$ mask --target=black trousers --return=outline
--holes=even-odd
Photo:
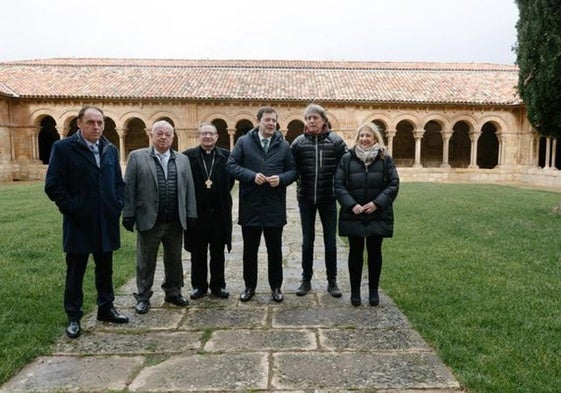
[[[268,261],[268,277],[270,288],[275,289],[281,287],[283,279],[282,254],[282,237],[283,227],[264,227],[242,226],[243,248],[243,274],[245,286],[254,290],[257,286],[258,270],[258,251],[262,233],[264,236],[267,249]]]
[[[382,266],[382,244],[383,238],[379,236],[371,236],[366,238],[362,237],[348,237],[349,243],[349,252],[348,263],[351,291],[351,295],[360,295],[360,290],[363,266],[364,264],[364,246],[366,241],[367,254],[369,288],[370,292],[377,291],[378,289]]]
[[[79,321],[83,315],[82,307],[84,295],[83,292],[83,281],[87,266],[88,259],[90,254],[82,254],[66,253],[66,265],[67,263],[65,290],[64,295],[64,308],[69,320],[74,321]],[[100,310],[106,310],[113,307],[114,297],[114,292],[112,280],[112,276],[113,252],[105,253],[92,253],[95,264],[95,284],[97,292],[97,305]]]
[[[210,288],[212,292],[226,287],[224,270],[225,260],[224,247],[225,249],[224,235],[221,229],[222,225],[222,218],[217,214],[210,213],[198,218],[196,228],[193,235],[193,243],[191,251],[191,284],[193,289],[197,288],[205,292]],[[210,281],[207,280],[208,272],[210,266]],[[210,260],[207,259],[210,252]]]

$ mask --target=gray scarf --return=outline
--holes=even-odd
[[[359,145],[355,145],[355,152],[357,156],[360,160],[364,162],[365,166],[367,167],[375,160],[378,155],[380,151],[380,147],[378,143],[375,143],[374,145],[368,148],[364,149]]]

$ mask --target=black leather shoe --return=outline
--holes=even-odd
[[[297,296],[305,296],[311,289],[311,282],[306,280],[302,280],[301,284],[297,290],[296,293]]]
[[[372,306],[378,306],[380,302],[379,298],[379,294],[376,292],[372,292],[369,296],[369,304]]]
[[[97,319],[98,321],[102,321],[122,324],[123,323],[128,323],[130,319],[126,316],[120,313],[113,307],[112,308],[105,310],[98,310]]]
[[[360,296],[351,296],[351,304],[356,307],[361,305],[361,300]]]
[[[203,297],[208,293],[199,288],[195,288],[191,291],[190,296],[190,298],[193,299],[198,299]]]
[[[255,290],[250,288],[245,288],[245,289],[240,295],[240,299],[242,302],[246,302],[252,299],[255,294]]]
[[[217,297],[225,299],[229,297],[229,292],[223,288],[220,288],[217,290],[212,291],[212,294]]]
[[[140,314],[144,314],[148,312],[150,309],[150,302],[147,300],[139,300],[136,305],[135,307],[136,313]]]
[[[337,298],[342,296],[342,293],[337,284],[336,280],[334,279],[330,280],[328,282],[327,290],[331,295],[332,296]]]
[[[69,321],[68,325],[66,329],[66,333],[67,337],[71,338],[75,338],[79,337],[81,333],[81,329],[80,322],[76,321]]]
[[[173,304],[180,307],[184,307],[188,305],[189,305],[189,303],[187,299],[180,294],[178,295],[167,297],[166,296],[165,301]]]
[[[281,288],[277,288],[272,291],[272,298],[275,302],[279,303],[282,302],[284,297],[280,289]]]

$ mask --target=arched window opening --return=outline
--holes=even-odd
[[[478,139],[477,146],[477,164],[480,169],[492,169],[498,165],[499,143],[496,133],[496,127],[491,123],[485,123],[482,128],[482,132]]]
[[[393,142],[393,156],[396,166],[408,167],[412,167],[414,163],[415,153],[415,140],[412,132],[414,128],[410,122],[404,120],[404,121],[399,122],[396,128],[396,135]]]
[[[51,116],[47,116],[42,119],[40,124],[41,128],[38,135],[39,153],[39,157],[43,164],[48,164],[51,152],[52,146],[56,141],[60,139],[59,135],[56,128],[56,122]]]
[[[425,132],[421,141],[421,163],[423,167],[440,167],[443,155],[443,143],[441,131],[442,131],[440,124],[434,121],[429,121],[425,127]]]
[[[240,136],[244,135],[248,132],[254,128],[254,127],[253,123],[249,120],[245,119],[241,119],[236,125],[236,132],[234,138],[234,144]]]
[[[230,149],[230,141],[227,128],[227,123],[222,119],[215,119],[211,121],[214,126],[216,127],[218,135],[218,139],[216,145],[216,146],[227,149]]]
[[[126,129],[127,129],[125,141],[125,151],[127,159],[130,152],[137,149],[149,146],[150,145],[149,138],[147,134],[147,129],[145,123],[141,120],[137,118],[134,118],[127,122]]]
[[[103,134],[109,141],[119,149],[119,138],[118,134],[116,130],[116,124],[111,118],[107,117],[105,119],[105,125],[104,129]]]
[[[449,148],[449,163],[452,168],[467,168],[470,163],[470,158],[471,144],[468,133],[469,131],[469,127],[467,123],[463,122],[459,122],[454,125]]]
[[[300,135],[304,132],[304,128],[305,126],[303,122],[299,120],[293,120],[288,124],[287,129],[286,140],[290,143]]]

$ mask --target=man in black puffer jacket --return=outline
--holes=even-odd
[[[340,159],[347,149],[346,145],[342,138],[331,131],[328,126],[327,114],[324,108],[316,104],[310,104],[304,111],[305,126],[304,133],[296,138],[291,145],[299,177],[297,193],[303,237],[302,250],[302,282],[296,293],[299,296],[305,296],[311,289],[311,281],[313,273],[313,267],[316,212],[319,212],[323,230],[326,271],[328,283],[327,290],[334,298],[343,295],[337,285],[337,259],[336,238],[337,216],[336,202],[333,190],[333,178]]]

